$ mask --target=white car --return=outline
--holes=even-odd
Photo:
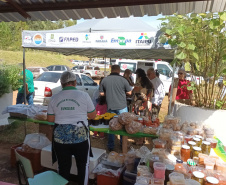
[[[39,77],[37,77],[34,81],[35,94],[34,99],[34,104],[38,104],[47,105],[50,101],[51,97],[61,91],[62,89],[60,81],[61,73],[62,75],[63,71],[50,71],[42,73]],[[77,89],[88,93],[92,99],[92,97],[94,92],[99,88],[98,84],[91,79],[91,78],[84,74],[76,73],[75,72],[77,84],[76,87]]]

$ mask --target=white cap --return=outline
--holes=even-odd
[[[75,81],[76,80],[76,76],[73,72],[69,71],[64,71],[66,72],[63,72],[60,78],[61,83],[64,84],[71,81]]]

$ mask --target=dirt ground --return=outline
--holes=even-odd
[[[15,167],[11,167],[10,162],[10,148],[20,143],[21,143],[21,138],[17,139],[18,134],[19,136],[20,134],[22,138],[25,136],[23,126],[19,126],[14,130],[13,131],[9,137],[6,133],[5,135],[5,131],[0,132],[0,185],[1,185],[1,181],[10,183],[14,184],[18,184],[18,180],[17,176],[16,169]],[[107,135],[105,135],[105,139],[101,140],[102,139],[95,139],[91,138],[91,143],[92,147],[100,148],[103,149],[107,150]],[[167,106],[168,102],[167,101],[167,97],[165,97],[160,111],[160,121],[164,121],[163,120],[167,112]],[[120,153],[121,151],[122,153],[119,140],[119,136],[116,136],[115,143],[115,151]],[[29,132],[38,132],[38,126],[33,123],[29,123]],[[130,138],[128,140],[128,150],[132,145],[132,147],[137,148],[141,147],[139,146],[133,145],[132,143],[134,140]],[[146,137],[146,142],[145,146],[146,146],[151,149],[151,139],[147,138]],[[15,105],[17,92],[14,92],[13,101],[13,105],[14,103]],[[92,132],[91,135],[93,134]]]

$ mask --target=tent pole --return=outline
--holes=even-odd
[[[105,74],[106,72],[106,56],[105,58]]]
[[[172,99],[174,84],[174,76],[175,70],[176,66],[175,68],[175,64],[174,62],[173,68],[172,81],[171,85],[171,89],[169,93],[170,93],[170,97],[169,106],[168,115],[170,115],[172,110]]]
[[[26,79],[25,68],[26,70],[25,61],[25,48],[23,48],[23,80],[24,94],[24,104],[26,105],[27,102],[26,97]]]

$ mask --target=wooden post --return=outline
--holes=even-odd
[[[122,136],[122,151],[124,154],[127,153],[127,146],[128,136]]]

